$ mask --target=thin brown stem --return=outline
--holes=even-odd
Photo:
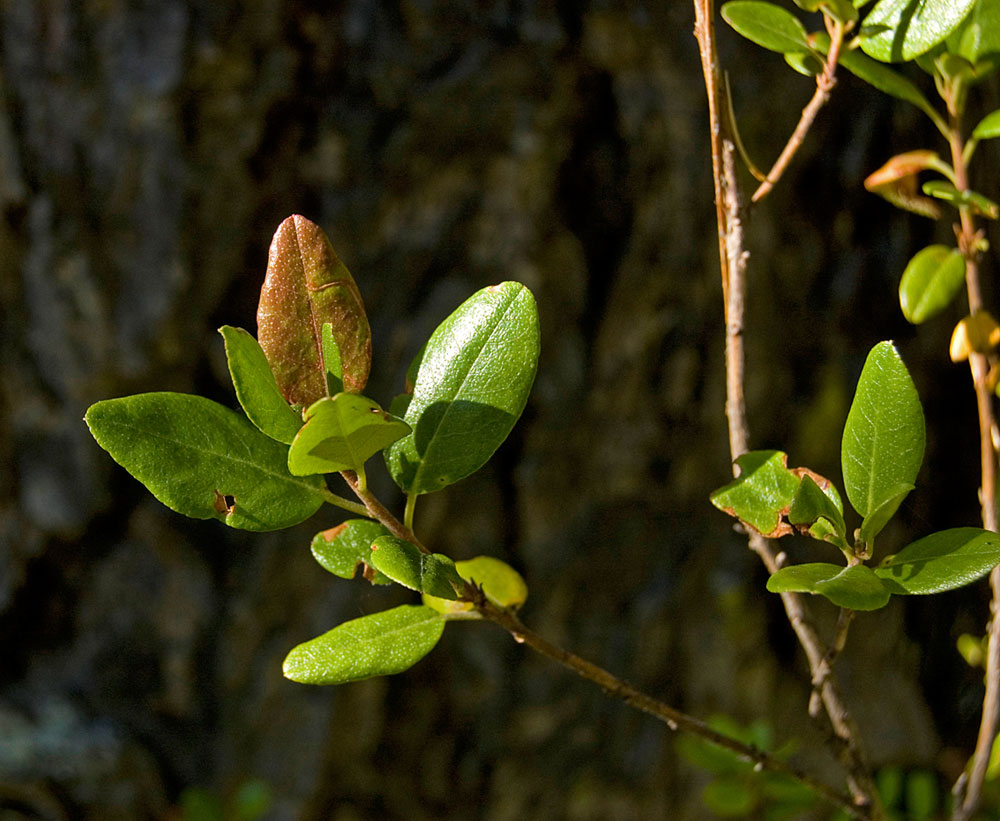
[[[972,816],[978,806],[993,745],[1000,723],[1000,568],[995,568],[989,577],[992,591],[988,649],[986,660],[986,689],[976,746],[967,775],[960,778],[953,789],[956,798],[953,819],[964,821]],[[992,396],[987,377],[989,366],[984,354],[972,353],[970,357],[970,367],[977,400],[980,440],[982,521],[987,530],[997,530],[996,480],[997,456],[992,434],[996,426]],[[984,309],[979,276],[977,232],[971,208],[964,206],[960,208],[960,223],[956,230],[959,246],[965,255],[966,267],[966,282],[970,313],[975,314]],[[968,190],[968,167],[958,114],[950,104],[949,140],[956,187],[961,191]]]
[[[757,202],[769,193],[781,177],[802,144],[818,113],[828,101],[832,90],[836,83],[836,68],[846,28],[842,22],[835,21],[831,26],[827,17],[831,43],[823,70],[816,78],[816,89],[812,97],[801,113],[799,121],[781,153],[764,180],[753,194],[752,201]]]
[[[356,474],[352,471],[342,471],[342,476],[363,504],[367,514],[385,526],[393,535],[410,542],[419,548],[422,553],[431,553],[415,535],[412,530],[399,521],[377,498],[367,487],[361,487]]]
[[[803,784],[825,800],[841,808],[855,818],[867,819],[872,817],[865,809],[858,807],[850,797],[837,791],[806,773],[756,748],[719,733],[700,720],[684,713],[642,692],[600,667],[550,642],[524,625],[512,610],[497,607],[480,593],[474,595],[476,608],[481,615],[509,632],[517,642],[527,645],[541,654],[567,668],[581,677],[598,685],[609,695],[664,722],[671,730],[687,732],[719,746],[754,764],[756,769],[783,774]]]

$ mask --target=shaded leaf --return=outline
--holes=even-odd
[[[846,527],[843,516],[843,505],[835,488],[828,481],[826,490],[822,490],[811,475],[804,475],[801,481],[791,505],[788,515],[790,524],[812,526],[819,518],[825,518],[832,524],[837,534],[846,537]]]
[[[265,434],[284,444],[290,444],[302,425],[302,418],[289,405],[279,391],[274,376],[259,344],[246,330],[223,325],[219,330],[224,339],[228,365],[238,400],[252,423]]]
[[[864,20],[859,38],[862,50],[870,56],[884,62],[896,62],[912,59],[928,51],[946,38],[963,20],[974,4],[974,0],[879,0]]]
[[[519,608],[526,600],[528,592],[526,583],[519,573],[503,561],[490,556],[481,556],[468,560],[455,562],[455,569],[464,580],[479,585],[489,600],[497,606]],[[440,612],[447,613],[471,610],[474,606],[469,602],[462,602],[443,599],[424,593],[424,603]]]
[[[370,564],[389,578],[406,587],[444,599],[456,600],[464,586],[464,581],[455,568],[454,561],[442,554],[424,554],[413,544],[397,537],[389,535],[378,538],[371,546]]]
[[[1000,53],[1000,4],[993,0],[977,0],[969,13],[962,22],[947,38],[947,47],[949,52],[962,57],[975,65],[979,63],[989,56]],[[997,68],[994,63],[990,69]]]
[[[506,438],[524,408],[536,372],[539,349],[538,311],[530,291],[518,282],[507,282],[478,291],[450,315],[433,333],[420,360],[412,396],[404,418],[414,431],[389,447],[385,454],[387,466],[396,483],[407,493],[423,494],[444,488],[481,468]]]
[[[894,491],[890,491],[888,497],[863,519],[859,534],[860,539],[870,545],[885,526],[895,514],[904,499],[915,487],[911,484],[900,484]]]
[[[917,191],[918,179],[917,175],[923,170],[933,169],[948,173],[949,169],[935,152],[927,150],[917,150],[894,156],[880,168],[865,179],[864,184],[866,189],[883,197],[898,207],[934,219],[938,219],[942,211],[935,201],[928,197],[921,196]]]
[[[98,402],[88,410],[85,418],[95,439],[125,469],[148,488],[163,503],[181,514],[200,519],[214,518],[241,529],[263,531],[289,527],[307,519],[322,505],[324,488],[321,479],[292,477],[286,466],[287,447],[263,434],[241,415],[203,397],[176,393],[149,393]]]
[[[286,678],[305,684],[337,684],[401,672],[412,666],[433,649],[442,634],[445,623],[440,614],[428,607],[405,605],[349,621],[320,636],[295,647],[284,660],[283,671]]]
[[[805,592],[822,595],[838,606],[855,610],[874,610],[882,607],[889,602],[890,593],[872,569],[864,565],[846,567],[825,563],[809,563],[785,567],[779,570],[768,579],[767,588],[770,592]]]
[[[332,398],[324,398],[313,404],[306,412],[306,422],[295,438],[288,452],[288,465],[290,472],[296,475],[307,475],[352,470],[361,472],[367,459],[411,431],[406,423],[381,409],[373,400],[357,394],[340,393]]]
[[[788,512],[799,486],[800,480],[787,466],[787,456],[783,452],[770,450],[748,452],[735,460],[740,472],[735,480],[711,494],[710,498],[713,505],[736,518],[762,535],[773,538],[792,533],[792,528],[781,519]]]
[[[910,544],[894,555],[886,558],[875,572],[892,592],[898,594],[931,594],[959,588],[984,576],[1000,562],[1000,535],[979,528],[963,527],[937,532]]]
[[[322,325],[329,322],[340,353],[344,386],[348,391],[361,392],[367,380],[371,358],[370,330],[360,293],[349,271],[337,256],[321,228],[302,216],[293,215],[282,222],[275,233],[269,252],[268,266],[258,308],[258,339],[275,375],[279,389],[290,404],[307,406],[328,394],[322,339]]]
[[[808,77],[812,77],[822,73],[824,66],[824,62],[814,53],[791,52],[783,55],[786,63],[796,72]]]
[[[350,519],[335,527],[316,534],[312,540],[311,549],[313,556],[320,565],[329,572],[340,577],[350,579],[354,578],[359,566],[366,569],[364,576],[373,584],[390,584],[392,580],[370,567],[371,544],[380,537],[389,535],[389,531],[378,522],[368,519]]]
[[[947,307],[965,284],[965,259],[959,251],[943,245],[933,245],[919,251],[907,264],[900,282],[899,291],[900,304],[904,315],[910,323],[919,324],[939,313]]]
[[[770,3],[757,0],[732,0],[721,7],[721,15],[732,28],[748,39],[767,49],[781,53],[807,52],[811,51],[804,26],[795,16],[783,8]]]
[[[852,505],[861,516],[865,517],[899,492],[901,485],[913,485],[923,459],[925,432],[923,413],[914,384],[894,345],[887,341],[879,343],[870,351],[860,377],[844,429],[841,454],[846,493]]]

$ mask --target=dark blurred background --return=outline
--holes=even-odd
[[[288,649],[342,621],[413,598],[328,576],[309,556],[310,535],[341,520],[331,507],[293,531],[252,535],[166,510],[92,442],[81,416],[94,400],[155,389],[198,392],[234,407],[218,325],[254,326],[270,235],[285,216],[300,212],[323,226],[360,285],[373,326],[375,359],[368,393],[385,404],[401,387],[406,364],[436,324],[475,289],[507,278],[525,282],[539,300],[544,354],[524,419],[487,469],[418,505],[417,528],[426,542],[456,558],[494,554],[521,570],[532,590],[523,618],[542,633],[694,715],[767,720],[779,740],[798,739],[799,762],[838,777],[820,736],[805,718],[809,677],[776,597],[765,592],[763,570],[707,494],[730,478],[724,411],[723,324],[703,89],[689,3],[429,0],[348,2],[175,0],[5,0],[0,3],[0,520],[0,818],[177,818],[193,794],[227,801],[250,783],[266,790],[271,819],[630,819],[706,817],[700,794],[710,776],[681,757],[673,734],[486,625],[453,624],[433,654],[403,676],[316,689],[283,680],[280,663]],[[942,146],[923,115],[845,76],[779,188],[749,215],[748,395],[753,446],[774,447],[839,482],[840,430],[865,353],[878,339],[896,338],[925,402],[930,436],[921,482],[881,541],[888,551],[934,528],[978,523],[975,399],[965,367],[947,362],[947,341],[960,306],[916,331],[902,320],[894,293],[908,257],[931,240],[951,242],[950,227],[902,213],[862,189],[862,179],[897,151]],[[973,747],[983,678],[954,649],[958,634],[983,632],[989,595],[986,583],[858,616],[839,671],[876,766],[934,770],[944,790]],[[720,43],[745,141],[760,166],[772,162],[812,92],[812,82],[720,25]],[[983,145],[974,185],[995,196],[998,151]],[[975,115],[1000,107],[995,84],[973,94]],[[817,546],[789,541],[792,559],[833,558]],[[377,491],[393,506],[400,500],[381,469],[370,468]],[[817,620],[828,631],[835,609],[815,601]],[[986,260],[988,305],[995,266]]]

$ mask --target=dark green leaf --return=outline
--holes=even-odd
[[[803,476],[790,508],[788,516],[790,524],[810,526],[821,518],[827,519],[834,527],[836,533],[842,537],[847,535],[843,515],[843,505],[835,488],[828,482],[826,490],[821,489],[812,476],[807,474]]]
[[[974,4],[975,0],[878,0],[863,22],[860,36],[861,48],[870,56],[884,62],[894,62],[910,60],[926,52],[945,39],[962,21]]]
[[[236,528],[261,531],[287,528],[310,517],[323,502],[321,479],[290,476],[285,462],[288,448],[261,433],[241,415],[203,397],[174,393],[150,393],[98,402],[87,411],[86,420],[95,439],[115,460],[172,510],[197,519],[214,518]]]
[[[785,567],[773,574],[768,581],[767,588],[770,592],[805,592],[822,595],[838,606],[855,610],[874,610],[886,606],[891,594],[872,569],[864,565],[846,567],[825,563],[810,563]]]
[[[896,487],[894,492],[890,491],[888,497],[863,519],[859,534],[861,540],[871,545],[876,537],[895,514],[903,500],[915,487],[911,484],[902,484]]]
[[[421,360],[405,419],[414,432],[393,444],[386,452],[386,463],[396,483],[407,493],[421,494],[441,489],[480,469],[505,439],[524,408],[536,372],[539,349],[538,311],[530,291],[518,282],[507,282],[479,291],[457,309],[433,332]]]
[[[949,182],[941,180],[932,180],[923,184],[922,189],[925,194],[944,200],[956,207],[966,206],[973,209],[975,213],[995,220],[1000,214],[1000,206],[983,195],[971,190],[960,191]]]
[[[740,472],[736,480],[714,492],[710,497],[713,505],[736,518],[762,535],[773,538],[791,533],[792,529],[782,519],[794,500],[800,481],[799,477],[787,468],[787,455],[780,451],[766,450],[746,453],[736,459]]]
[[[371,545],[370,564],[389,578],[406,587],[444,599],[455,600],[466,583],[458,573],[452,560],[442,554],[424,554],[413,544],[397,537],[389,535],[380,537]]]
[[[326,371],[326,378],[328,394],[332,396],[344,391],[343,380],[343,371],[339,349],[333,331],[332,323],[326,322],[322,326],[322,345],[323,363]]]
[[[322,342],[322,325],[330,322],[340,354],[344,385],[349,392],[361,392],[367,380],[371,358],[370,330],[360,293],[349,271],[337,256],[322,229],[302,216],[295,215],[282,222],[275,234],[270,248],[267,272],[258,307],[258,339],[274,373],[280,390],[290,404],[307,406],[328,394]]]
[[[892,342],[879,342],[870,352],[860,377],[844,430],[842,442],[842,466],[847,496],[856,511],[864,518],[885,502],[899,493],[901,485],[913,485],[923,459],[925,433],[923,413],[915,386]]]
[[[337,684],[401,672],[412,666],[429,652],[440,639],[445,623],[441,615],[429,607],[405,605],[347,622],[320,636],[297,646],[286,657],[283,667],[284,677],[305,684]]]
[[[908,263],[901,279],[899,289],[900,304],[904,315],[910,323],[919,324],[944,310],[956,296],[965,283],[965,259],[959,251],[943,245],[933,245],[919,251]]]
[[[519,573],[503,561],[490,556],[480,556],[469,560],[455,562],[455,568],[462,579],[480,586],[488,599],[499,607],[519,608],[526,600],[528,592],[525,581]],[[460,602],[441,598],[425,593],[423,599],[425,604],[441,612],[446,613],[472,609],[473,605],[469,602]]]
[[[288,468],[293,475],[307,475],[352,470],[361,472],[367,459],[411,431],[406,423],[381,409],[374,401],[358,394],[340,393],[336,397],[320,399],[306,411],[306,422],[296,437],[288,452]]]
[[[786,10],[773,4],[756,0],[733,0],[722,6],[721,13],[726,22],[741,35],[767,49],[781,53],[811,51],[804,26],[795,16]]]
[[[894,555],[886,558],[875,572],[892,592],[898,594],[932,594],[961,587],[985,575],[1000,562],[1000,535],[977,528],[965,527],[937,532],[912,543]]]
[[[316,534],[312,541],[311,547],[313,556],[323,568],[337,576],[349,579],[354,578],[358,567],[369,568],[372,543],[380,537],[389,535],[389,531],[378,522],[367,519],[351,519],[335,527]],[[364,574],[373,584],[390,584],[392,580],[372,568]]]
[[[971,135],[978,140],[1000,137],[1000,110],[992,112],[984,117],[977,125]]]
[[[281,394],[266,358],[257,341],[245,330],[224,325],[218,330],[224,339],[229,369],[238,400],[252,423],[261,431],[279,442],[290,445],[302,424],[301,416],[292,409]]]

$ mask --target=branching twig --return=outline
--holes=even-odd
[[[393,535],[410,542],[419,548],[422,553],[431,553],[415,535],[412,530],[399,521],[378,499],[368,488],[361,488],[356,474],[352,471],[343,471],[341,474],[345,480],[364,505],[365,511],[362,515],[367,515],[383,524]]]

